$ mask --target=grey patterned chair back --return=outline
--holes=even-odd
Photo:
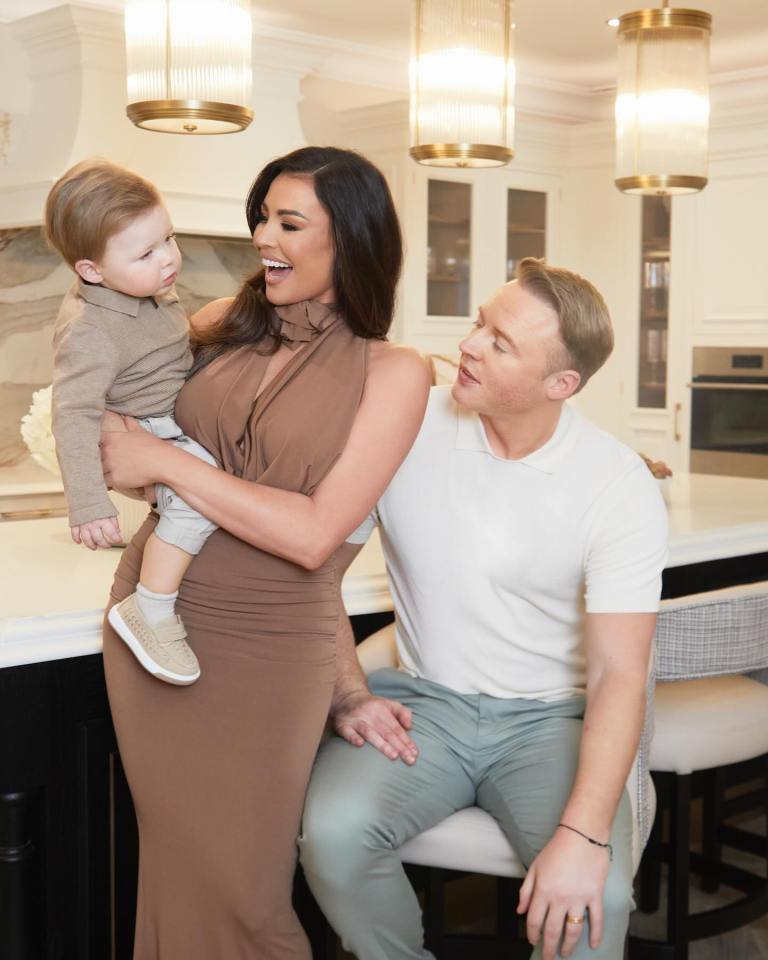
[[[656,651],[656,675],[658,681],[670,681],[730,674],[754,674],[768,669],[768,580],[759,583],[718,590],[662,602],[655,635]]]
[[[651,656],[646,695],[646,704],[645,719],[634,764],[627,783],[633,810],[638,828],[639,851],[642,852],[647,842],[652,827],[655,814],[655,795],[649,769],[650,748],[654,730],[654,695],[656,679],[655,657]]]

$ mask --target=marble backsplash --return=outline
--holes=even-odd
[[[19,433],[20,417],[28,411],[33,391],[51,382],[53,368],[52,341],[53,327],[61,299],[73,282],[73,273],[46,244],[38,227],[0,230],[0,466],[10,465],[27,454]],[[177,283],[177,290],[189,315],[211,299],[234,294],[243,279],[256,269],[258,260],[249,239],[179,235],[178,240],[183,256],[183,265]]]

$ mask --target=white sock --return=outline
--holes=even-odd
[[[149,624],[153,626],[175,615],[175,602],[178,596],[178,591],[170,594],[161,594],[150,591],[140,583],[136,586],[137,603],[141,612]]]

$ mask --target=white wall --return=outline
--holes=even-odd
[[[0,165],[0,227],[40,223],[45,196],[52,182],[72,164],[90,155],[101,155],[134,168],[158,184],[167,199],[177,229],[190,232],[243,235],[247,234],[242,201],[254,176],[268,159],[306,143],[299,119],[300,82],[306,68],[295,58],[286,57],[279,42],[256,41],[254,52],[254,121],[245,132],[225,136],[189,137],[153,133],[137,129],[125,116],[125,56],[121,17],[116,14],[70,4],[0,27],[0,62],[0,90],[19,92],[3,95],[0,105],[10,116],[5,162]]]

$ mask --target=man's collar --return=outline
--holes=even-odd
[[[554,433],[544,445],[518,460],[508,460],[495,454],[488,441],[483,423],[479,415],[456,404],[457,431],[456,442],[457,449],[484,453],[503,463],[524,464],[545,473],[554,473],[568,454],[569,445],[565,441],[575,413],[567,404],[563,404],[557,426]]]
[[[138,298],[110,289],[99,284],[90,284],[79,278],[77,284],[77,293],[84,300],[96,306],[130,316],[135,318],[138,314],[142,301],[147,300],[156,306],[159,304],[168,305],[179,301],[174,287],[168,292],[157,297]]]

